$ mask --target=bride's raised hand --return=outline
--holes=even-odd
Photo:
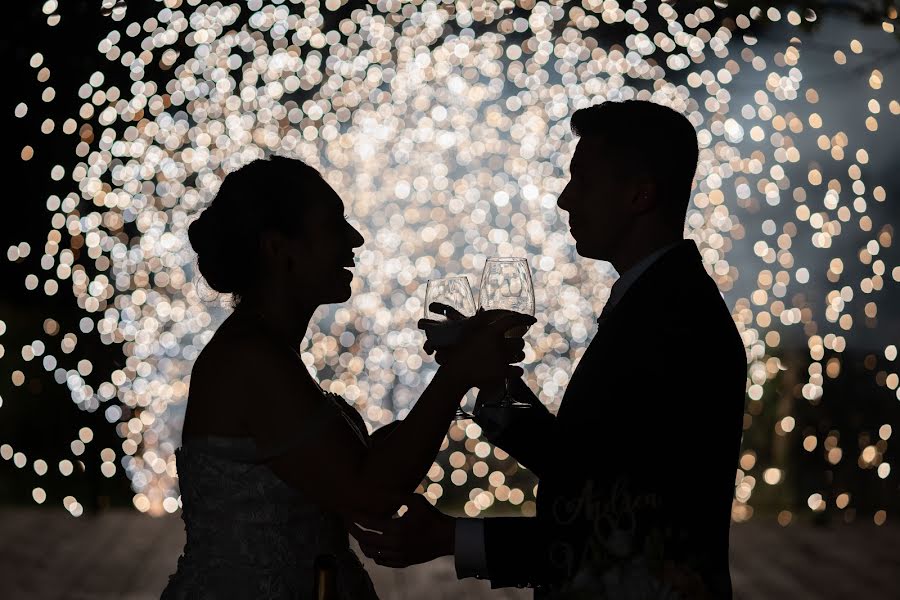
[[[423,318],[418,321],[418,327],[426,332],[426,339],[423,348],[427,354],[433,354],[438,348],[452,345],[457,343],[461,340],[464,329],[466,325],[467,317],[451,306],[438,302],[433,302],[428,307],[430,312],[446,316],[446,321],[440,321],[433,319]]]
[[[451,347],[464,341],[466,336],[476,329],[489,325],[501,316],[522,314],[512,311],[495,309],[486,311],[480,308],[473,317],[467,317],[451,306],[438,302],[434,302],[429,305],[429,311],[446,317],[445,321],[426,318],[420,319],[416,325],[427,334],[423,348],[427,354],[432,354],[437,350]],[[505,332],[506,337],[523,337],[530,325],[535,322],[533,318],[529,322],[523,323]]]
[[[428,335],[431,348],[435,349],[437,362],[474,386],[506,376],[518,377],[522,373],[521,368],[509,366],[524,359],[524,342],[522,337],[529,327],[537,321],[533,316],[506,310],[480,310],[472,317],[423,327]],[[452,343],[446,343],[444,329],[435,331],[435,327],[449,326],[455,327]]]

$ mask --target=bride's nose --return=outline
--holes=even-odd
[[[351,232],[350,240],[353,248],[357,248],[361,247],[364,243],[364,239],[361,233],[353,226],[348,224],[350,228]]]

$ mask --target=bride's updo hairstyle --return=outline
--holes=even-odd
[[[322,180],[318,171],[299,160],[277,156],[252,162],[226,175],[213,201],[189,227],[188,234],[191,245],[197,254],[200,273],[212,289],[219,293],[230,294],[232,306],[237,306],[244,295],[254,286],[259,269],[260,239],[263,231],[276,231],[289,235],[300,231],[311,200],[310,195],[319,193]]]

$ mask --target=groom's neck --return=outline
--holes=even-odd
[[[653,230],[634,231],[633,234],[627,235],[610,261],[617,272],[620,276],[624,274],[646,257],[651,255],[659,249],[682,240],[684,236],[665,229],[657,229]]]

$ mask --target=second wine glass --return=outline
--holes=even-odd
[[[534,316],[535,310],[534,290],[529,266],[526,258],[491,258],[486,261],[482,277],[479,296],[481,310],[501,309]],[[529,407],[529,404],[516,401],[509,391],[509,383],[507,380],[504,395],[496,404],[487,400],[488,405],[510,408]],[[510,332],[509,336],[524,335],[527,328],[519,332]]]
[[[483,310],[496,309],[508,310],[533,316],[535,311],[534,291],[528,263],[526,258],[491,258],[486,261],[482,276],[479,298],[480,306]]]

